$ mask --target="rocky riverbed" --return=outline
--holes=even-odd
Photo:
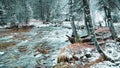
[[[68,42],[64,42],[68,39],[67,38],[65,35],[67,34],[69,35],[71,31],[71,29],[64,28],[64,29],[61,27],[44,27],[36,28],[37,27],[30,29],[0,29],[0,68],[27,68],[44,67],[50,67],[54,66],[57,62],[57,57],[61,48],[71,43]]]

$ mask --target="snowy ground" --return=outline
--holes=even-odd
[[[106,43],[104,53],[105,51],[106,56],[107,55],[115,61],[114,63],[113,63],[109,61],[104,61],[99,63],[92,66],[90,67],[93,68],[102,68],[100,67],[105,68],[120,68],[120,43],[116,42],[112,40],[108,40]]]
[[[103,62],[102,58],[98,52],[92,48],[85,47],[84,49],[85,44],[84,46],[79,44],[80,45],[78,48],[77,44],[72,46],[72,45],[70,46],[69,44],[69,47],[65,47],[65,50],[63,51],[59,54],[59,58],[57,58],[61,60],[58,61],[63,61],[62,58],[66,57],[68,60],[68,63],[68,64],[63,65],[62,63],[63,67],[67,65],[68,67],[69,68],[73,68],[75,66],[79,66],[76,68],[81,68],[80,66],[84,67],[82,68],[86,67],[84,68],[88,67],[89,68],[88,66],[90,65],[90,68],[102,68],[100,67],[105,68],[120,68],[120,43],[118,42],[116,42],[112,40],[107,40],[105,46],[105,48],[103,50],[104,53],[114,61],[114,62],[109,61],[105,61],[105,59]],[[73,57],[73,55],[77,58],[79,59],[77,61],[76,58],[74,62],[74,60],[69,60],[70,59],[73,59],[71,58],[75,59]],[[56,67],[60,66],[60,64],[57,64]],[[72,63],[69,63],[70,62]],[[71,66],[73,67],[70,67]]]
[[[107,40],[106,42],[104,51],[106,55],[113,59],[115,62],[113,63],[109,61],[104,61],[99,63],[92,66],[90,67],[93,68],[102,68],[100,67],[105,68],[120,68],[120,42],[117,42],[113,40]],[[114,23],[114,26],[117,33],[118,37],[120,37],[120,32],[119,27],[120,29],[120,23]]]
[[[67,39],[66,34],[69,35],[71,35],[71,29],[60,27],[51,27],[48,25],[46,26],[42,25],[44,26],[39,26],[27,31],[20,31],[12,30],[0,29],[0,45],[8,46],[3,49],[0,46],[0,68],[14,68],[16,67],[35,68],[35,67],[38,63],[43,66],[51,67],[55,65],[57,62],[57,58],[61,48],[62,48],[70,44],[69,42],[65,42]],[[112,57],[113,60],[116,60],[115,64],[108,61],[101,62],[98,64],[94,64],[96,65],[91,66],[91,68],[102,68],[100,67],[107,68],[120,68],[120,47],[119,43],[117,43],[113,41],[107,41],[106,44],[106,48],[105,52],[108,56]],[[78,32],[80,33],[78,34],[82,35],[87,33],[83,30],[82,30]],[[119,27],[116,28],[116,29],[117,30]],[[67,26],[67,24],[64,25]],[[36,25],[38,25],[37,23]],[[41,50],[42,48],[42,52]],[[118,32],[119,34],[119,31]]]

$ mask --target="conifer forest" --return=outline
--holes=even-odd
[[[120,0],[0,0],[0,68],[120,68]]]

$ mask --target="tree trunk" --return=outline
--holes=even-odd
[[[103,4],[104,4],[104,11],[105,11],[105,15],[107,19],[108,27],[109,27],[112,37],[112,39],[116,39],[117,38],[117,33],[115,32],[115,29],[113,25],[113,21],[112,22],[111,11],[109,5],[107,6],[104,4],[104,1]],[[108,0],[108,3],[109,3],[109,0]],[[102,0],[103,1],[103,0]]]
[[[70,0],[70,11],[69,9],[70,13],[70,18],[72,29],[72,36],[74,36],[75,43],[76,42],[78,42],[79,38],[77,33],[76,28],[74,21],[73,8],[73,0]]]
[[[112,21],[110,9],[108,9],[108,14],[107,18],[108,26],[112,35],[112,39],[116,39],[117,37],[117,33],[116,33],[113,25],[113,21]]]
[[[91,36],[92,42],[94,42],[94,44],[97,50],[100,54],[102,54],[103,57],[104,55],[104,60],[107,60],[112,61],[112,59],[107,56],[102,50],[99,45],[97,40],[96,37],[93,26],[91,17],[90,13],[89,2],[88,0],[83,0],[84,8],[85,21],[86,25],[87,26],[89,31],[91,31],[89,33]]]
[[[45,15],[44,17],[45,13],[45,7],[44,9],[45,3],[44,5],[43,0],[39,0],[41,7],[40,6],[41,11],[40,9],[41,12],[40,13],[41,17],[40,15],[41,20],[45,20]]]
[[[93,26],[89,23],[91,22],[90,11],[89,5],[87,0],[83,0],[84,10],[84,14],[85,24],[87,31],[88,35],[92,34],[91,33],[91,29],[89,29]]]
[[[4,8],[3,10],[1,6],[0,9],[1,7],[0,12],[0,25],[6,25],[5,20],[5,15]]]
[[[85,19],[85,22],[88,32],[89,35],[91,35],[91,38],[94,43],[94,44],[96,47],[99,53],[100,52],[101,54],[101,50],[98,43],[95,35],[93,26],[90,13],[89,2],[88,0],[83,0],[84,8],[84,13],[85,17],[84,15]]]

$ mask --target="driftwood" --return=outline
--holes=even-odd
[[[66,35],[68,37],[68,41],[70,41],[70,43],[73,43],[71,44],[75,43],[75,37],[74,36],[70,37],[71,36]]]

